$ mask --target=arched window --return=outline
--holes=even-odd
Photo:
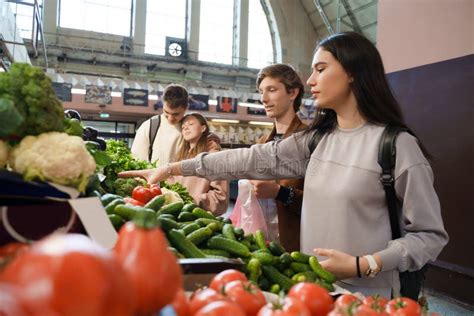
[[[200,31],[198,60],[226,64],[232,64],[232,50],[233,36],[234,0],[201,0],[200,17]]]
[[[267,17],[262,7],[260,0],[249,0],[249,5],[248,50],[248,60],[247,64],[248,68],[262,68],[274,62],[272,41],[271,34],[268,22]]]
[[[165,51],[166,37],[185,38],[186,16],[186,0],[147,0],[147,7],[146,29],[145,42],[145,53],[161,55],[165,55]]]
[[[61,27],[77,29],[124,36],[131,36],[131,0],[60,0],[60,15],[59,24]]]

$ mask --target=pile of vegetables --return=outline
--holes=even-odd
[[[105,179],[102,183],[102,187],[106,192],[116,194],[123,196],[131,196],[134,187],[145,184],[143,180],[133,178],[125,179],[117,177],[117,174],[122,171],[133,170],[140,170],[154,167],[155,165],[142,160],[139,160],[133,157],[131,151],[123,141],[113,140],[107,140],[106,152],[111,161],[104,169],[104,173]]]
[[[27,64],[19,63],[14,63],[8,72],[0,73],[0,137],[12,144],[17,143],[24,137],[28,135],[38,135],[42,133],[55,131],[60,132],[64,132],[63,106],[57,98],[51,84],[51,80],[47,77],[42,69]]]

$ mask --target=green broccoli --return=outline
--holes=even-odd
[[[146,181],[142,179],[136,178],[117,178],[113,183],[113,185],[114,193],[121,196],[125,197],[127,196],[131,196],[132,194],[133,189],[137,186],[142,186],[146,184]]]
[[[17,143],[24,137],[28,135],[38,135],[45,132],[55,131],[64,132],[64,115],[62,105],[56,96],[50,80],[41,68],[34,67],[28,64],[20,63],[14,63],[8,72],[0,73],[0,99],[5,99],[13,102],[17,110],[24,120],[14,132],[7,137],[11,143]]]

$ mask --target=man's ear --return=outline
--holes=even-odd
[[[300,88],[294,88],[290,89],[290,98],[291,100],[295,100],[298,95],[300,91]]]

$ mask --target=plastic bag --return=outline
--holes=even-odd
[[[247,233],[254,233],[258,229],[262,231],[268,240],[278,240],[278,221],[276,203],[273,199],[257,199],[253,190],[253,186],[249,180],[239,180],[238,185],[238,195],[235,206],[231,215],[230,218],[235,227],[240,227]]]

